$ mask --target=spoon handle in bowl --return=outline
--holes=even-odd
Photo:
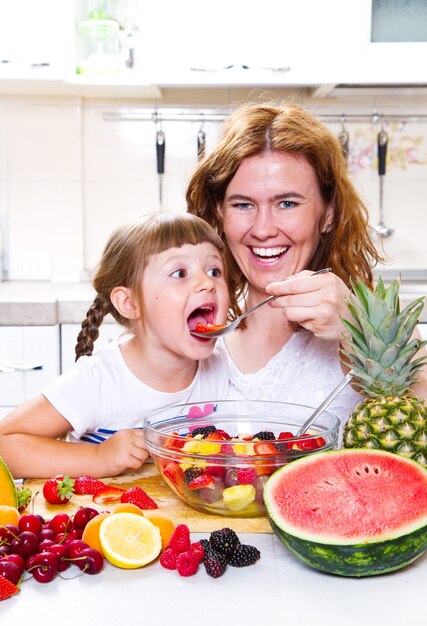
[[[305,433],[321,413],[326,410],[326,409],[341,391],[350,383],[354,376],[354,371],[350,370],[349,372],[332,391],[326,398],[299,429],[295,435],[295,437],[300,436]]]

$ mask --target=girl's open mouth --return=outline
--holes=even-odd
[[[216,306],[212,305],[204,305],[197,308],[191,313],[187,319],[188,327],[190,331],[195,330],[195,328],[198,324],[202,326],[213,325],[215,321],[216,313]]]

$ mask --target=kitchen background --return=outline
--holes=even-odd
[[[91,295],[88,280],[111,230],[124,220],[158,210],[185,210],[185,186],[197,162],[197,138],[200,131],[206,134],[206,153],[215,145],[224,116],[233,107],[246,100],[289,100],[299,103],[323,119],[337,136],[346,130],[349,140],[348,168],[368,207],[373,227],[380,221],[380,182],[378,173],[377,136],[382,129],[388,133],[387,165],[383,183],[384,221],[394,232],[382,241],[390,262],[376,271],[388,278],[399,275],[418,293],[427,292],[427,73],[427,3],[419,0],[263,0],[262,7],[251,0],[217,0],[214,6],[194,0],[105,0],[19,0],[0,4],[0,278],[0,363],[37,363],[40,350],[52,349],[52,367],[0,377],[0,405],[11,407],[40,388],[40,375],[47,379],[72,364],[72,350],[63,346],[72,344]],[[165,167],[160,204],[156,152],[156,131],[165,132]]]
[[[377,42],[384,56],[379,68],[366,40],[370,0],[284,3],[266,1],[263,15],[255,14],[252,2],[218,2],[212,15],[195,2],[156,2],[155,10],[147,2],[44,0],[35,2],[2,3],[0,42],[0,219],[2,234],[3,279],[16,280],[78,281],[86,279],[112,229],[124,219],[157,210],[185,210],[184,189],[197,161],[197,132],[203,127],[208,152],[220,132],[220,122],[202,121],[216,115],[219,120],[233,106],[248,99],[291,99],[323,117],[337,135],[344,129],[349,133],[349,169],[369,208],[373,225],[379,222],[379,190],[377,136],[382,127],[389,133],[386,174],[384,178],[384,222],[395,230],[384,242],[391,267],[404,270],[419,270],[427,267],[425,236],[427,221],[427,88],[413,80],[415,70],[407,46],[423,46],[424,56],[427,43]],[[166,138],[163,204],[159,205],[159,183],[156,168],[155,136],[160,124]],[[422,23],[419,13],[424,3],[414,2],[412,25]],[[389,3],[395,16],[397,0],[372,3],[379,10]],[[424,65],[416,80],[427,82]],[[371,18],[372,29],[384,20]],[[110,114],[119,114],[116,120],[105,119]],[[190,66],[210,71],[190,71]],[[421,16],[427,24],[427,8]],[[135,116],[130,122],[123,113]],[[243,63],[253,69],[240,69]]]

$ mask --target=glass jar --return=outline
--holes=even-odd
[[[89,19],[80,23],[79,28],[79,61],[76,70],[76,74],[108,74],[120,71],[119,23],[115,20],[107,19]]]

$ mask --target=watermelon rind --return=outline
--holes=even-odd
[[[284,483],[280,476],[286,477],[287,472],[298,472],[298,467],[312,463],[326,455],[342,455],[369,454],[374,459],[376,455],[387,455],[395,460],[396,456],[389,452],[357,449],[347,449],[343,450],[319,452],[295,461],[277,470],[270,478],[264,488],[264,499],[271,526],[277,536],[290,552],[308,565],[320,571],[341,576],[361,577],[382,574],[403,568],[421,556],[427,549],[427,510],[416,520],[408,524],[402,524],[399,528],[380,536],[376,535],[353,538],[334,536],[330,534],[318,535],[305,528],[303,523],[298,527],[284,518],[273,496],[275,487]],[[399,456],[401,462],[410,464],[423,480],[425,474],[425,482],[427,491],[427,470],[414,461]],[[402,489],[401,484],[397,488]]]

